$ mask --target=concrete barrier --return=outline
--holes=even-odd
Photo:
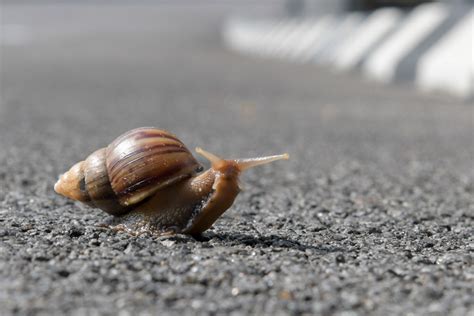
[[[325,15],[320,18],[312,23],[310,28],[308,28],[306,32],[301,35],[298,40],[293,47],[292,51],[289,55],[290,59],[296,61],[305,62],[311,59],[315,45],[320,42],[320,38],[326,34],[327,30],[335,21],[335,17],[331,15]]]
[[[411,12],[408,16],[397,29],[394,34],[385,40],[382,45],[369,56],[363,66],[363,70],[369,77],[384,82],[390,82],[395,80],[396,68],[400,61],[437,27],[446,19],[448,12],[446,5],[439,3],[433,3],[420,6]]]
[[[333,27],[333,30],[328,33],[320,42],[319,44],[312,53],[312,60],[317,63],[322,64],[329,63],[329,64],[333,63],[336,53],[340,50],[340,46],[344,44],[351,35],[355,33],[366,17],[365,14],[358,12],[352,12],[343,17],[339,23]]]
[[[474,34],[474,11],[472,8],[467,15],[460,21],[423,56],[418,63],[416,71],[416,85],[424,91],[444,91],[449,92],[464,98],[473,98],[474,94],[474,88],[473,84],[474,76],[474,56],[473,52]]]
[[[278,48],[275,52],[275,55],[280,58],[288,58],[294,51],[296,47],[303,37],[314,24],[314,21],[303,21],[299,23],[296,23],[286,36],[282,38],[278,46]]]
[[[274,57],[279,56],[284,49],[286,41],[291,34],[299,27],[297,20],[291,20],[281,23],[275,33],[265,51],[268,54]]]
[[[330,65],[339,70],[357,69],[362,68],[363,73],[370,78],[385,82],[408,80],[415,81],[417,86],[426,91],[440,90],[449,92],[464,98],[473,98],[474,65],[473,42],[474,11],[472,6],[451,6],[447,4],[431,3],[419,6],[407,15],[398,9],[390,8],[378,9],[368,16],[359,12],[350,12],[343,15],[326,15],[309,20],[290,19],[276,20],[257,20],[239,19],[229,21],[224,30],[224,39],[229,47],[244,53],[283,59],[296,62],[310,62]]]
[[[373,48],[377,44],[398,24],[403,15],[400,10],[393,8],[385,8],[376,11],[370,15],[350,38],[335,52],[336,56],[334,60],[334,65],[339,69],[347,69],[355,67],[362,63],[364,58]]]

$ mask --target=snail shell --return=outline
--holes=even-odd
[[[195,150],[211,162],[211,168],[199,174],[203,170],[201,166],[181,141],[169,132],[151,127],[142,127],[127,132],[116,139],[109,145],[94,152],[83,161],[77,163],[57,181],[54,188],[57,193],[86,204],[92,207],[97,207],[114,216],[113,227],[135,234],[149,231],[159,235],[181,233],[199,235],[210,227],[232,204],[240,191],[239,178],[241,172],[247,169],[281,159],[288,159],[288,154],[246,159],[236,159],[226,160],[199,148]]]
[[[58,180],[55,186],[56,192],[71,198],[101,209],[112,215],[121,215],[128,212],[131,206],[142,201],[157,191],[181,180],[192,176],[202,169],[202,167],[181,141],[172,134],[166,131],[148,127],[143,127],[129,131],[115,139],[108,147],[97,150],[84,160],[76,164]]]

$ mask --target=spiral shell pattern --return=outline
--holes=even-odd
[[[126,206],[137,203],[141,201],[163,187],[194,175],[203,169],[181,141],[175,136],[167,131],[149,127],[142,127],[127,132],[116,139],[106,148],[106,168],[110,184],[121,205]]]
[[[92,204],[110,214],[118,216],[128,212],[128,208],[122,205],[116,200],[116,196],[111,186],[106,169],[106,148],[102,148],[89,155],[83,163],[84,176],[83,183],[84,191],[87,193]]]

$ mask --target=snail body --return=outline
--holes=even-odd
[[[233,203],[240,190],[239,185],[239,177],[242,171],[255,166],[282,159],[289,159],[287,154],[257,158],[224,160],[200,148],[195,151],[210,161],[212,167],[205,171],[181,141],[174,135],[166,131],[148,127],[142,127],[124,133],[107,146],[96,151],[80,162],[72,166],[70,170],[61,176],[54,186],[56,192],[67,197],[84,203],[92,207],[101,209],[114,217],[111,222],[113,227],[134,234],[149,232],[159,235],[164,235],[180,233],[194,235],[199,235],[210,227]]]

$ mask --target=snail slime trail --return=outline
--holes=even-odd
[[[102,210],[113,216],[109,227],[135,235],[148,232],[158,235],[186,234],[199,235],[210,227],[233,203],[240,190],[239,185],[239,176],[244,170],[275,161],[289,158],[288,154],[246,159],[223,159],[200,148],[196,148],[196,152],[210,161],[212,167],[205,171],[186,147],[176,136],[167,131],[149,127],[141,127],[124,133],[107,146],[94,152],[84,160],[73,165],[55,184],[54,190],[64,196]]]

